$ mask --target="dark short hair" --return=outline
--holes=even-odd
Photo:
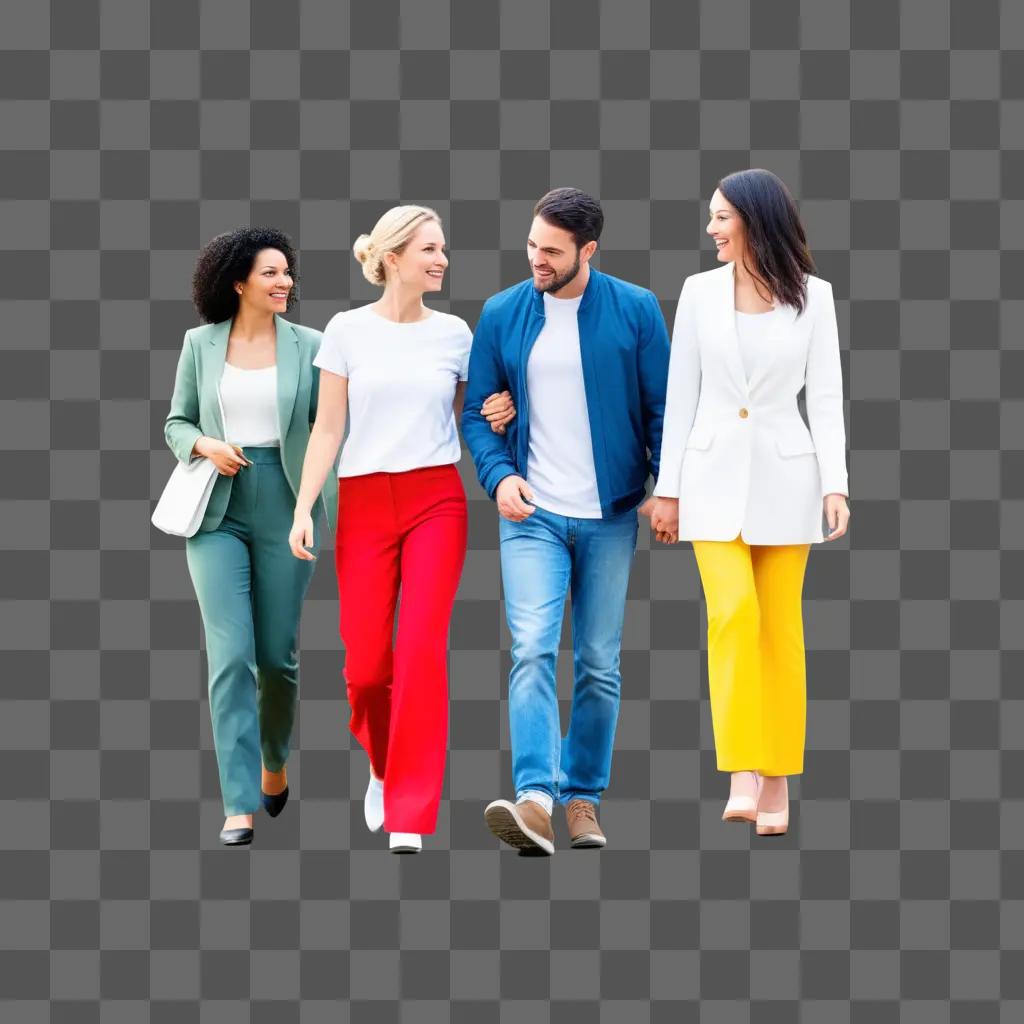
[[[814,273],[816,268],[808,248],[806,236],[796,205],[785,184],[773,172],[760,168],[737,171],[725,177],[718,183],[718,189],[739,213],[745,225],[748,243],[755,265],[749,269],[769,286],[774,296],[781,302],[803,312],[806,305],[806,275]]]
[[[265,249],[276,249],[284,255],[294,281],[297,281],[295,250],[288,236],[278,229],[261,227],[243,227],[214,236],[200,251],[193,274],[192,291],[193,303],[201,319],[206,322],[216,323],[233,318],[238,311],[239,297],[234,287],[235,283],[246,279],[251,272],[257,255]],[[291,308],[297,296],[295,287],[290,290],[287,308]]]
[[[551,190],[538,201],[534,208],[533,214],[571,233],[578,249],[588,243],[599,239],[603,228],[604,218],[602,207],[598,201],[587,193],[575,188],[565,187]]]

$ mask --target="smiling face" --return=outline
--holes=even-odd
[[[437,292],[443,287],[444,275],[449,262],[445,250],[445,237],[440,224],[433,220],[426,220],[418,227],[401,253],[387,253],[384,259],[389,276],[406,287],[421,288],[423,292]]]
[[[268,248],[257,253],[251,271],[245,281],[235,284],[241,303],[249,306],[253,312],[266,313],[282,313],[286,311],[289,297],[294,285],[290,267],[284,254],[280,250]]]
[[[578,249],[571,232],[537,216],[533,220],[527,242],[527,254],[530,262],[534,287],[539,291],[555,294],[573,281],[579,272],[582,263],[588,262],[596,249],[596,242],[591,241]]]
[[[715,190],[710,202],[710,218],[706,230],[716,244],[718,260],[722,262],[741,262],[746,248],[746,229],[741,216],[734,206],[719,191]]]

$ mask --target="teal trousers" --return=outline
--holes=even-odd
[[[206,639],[210,711],[225,815],[252,814],[261,807],[261,762],[270,771],[279,771],[288,758],[298,695],[298,636],[301,606],[316,563],[294,558],[287,539],[293,519],[294,497],[285,477],[277,447],[244,449],[254,465],[241,469],[233,480],[229,502],[222,522],[215,530],[198,533],[186,541],[187,562],[200,607]],[[314,514],[314,552],[320,549],[319,515]]]

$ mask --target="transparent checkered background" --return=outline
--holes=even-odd
[[[1008,1023],[1024,1016],[1024,701],[1022,695],[1024,468],[1024,6],[1015,0],[371,0],[55,0],[0,4],[0,400],[0,1018],[7,1024],[518,1022]],[[608,215],[599,266],[655,290],[670,318],[683,276],[715,264],[704,230],[706,203],[720,175],[750,165],[774,169],[797,195],[821,273],[836,289],[847,394],[853,517],[850,537],[812,552],[805,594],[809,679],[809,750],[789,836],[770,842],[718,821],[726,782],[714,769],[699,581],[690,547],[638,551],[628,602],[618,751],[602,817],[611,845],[600,854],[562,850],[549,861],[500,852],[481,821],[484,802],[511,793],[505,696],[509,643],[500,600],[495,512],[462,459],[471,508],[470,549],[451,631],[451,760],[439,831],[421,857],[392,858],[360,822],[366,758],[348,744],[331,556],[322,557],[303,616],[302,713],[289,775],[296,797],[279,820],[259,819],[252,849],[223,851],[198,615],[180,543],[151,529],[148,514],[173,463],[161,436],[181,336],[196,321],[187,296],[195,250],[214,233],[246,222],[279,225],[301,246],[299,321],[319,329],[333,312],[373,298],[348,248],[394,202],[428,202],[443,214],[453,252],[450,278],[437,304],[475,323],[483,298],[526,275],[524,243],[532,202],[551,186],[573,184],[598,194]]]

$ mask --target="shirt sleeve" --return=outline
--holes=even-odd
[[[194,351],[190,334],[186,332],[177,368],[169,413],[165,422],[165,440],[177,459],[187,465],[192,461],[194,444],[204,434],[198,425],[200,418],[199,400]]]
[[[700,355],[696,324],[695,301],[691,276],[684,281],[675,316],[670,352],[660,454],[659,473],[656,485],[652,493],[656,496],[678,498],[684,448],[694,420],[700,392],[701,374]]]
[[[349,377],[349,357],[347,333],[337,315],[327,325],[323,333],[321,344],[313,361],[313,365],[319,368],[343,377]]]
[[[517,469],[506,437],[493,432],[481,412],[482,404],[490,394],[510,390],[514,402],[518,403],[515,382],[507,380],[500,350],[500,342],[494,327],[492,312],[485,302],[472,342],[469,374],[461,422],[462,432],[475,464],[479,481],[488,496],[493,499],[498,485],[505,477],[516,473]]]
[[[647,316],[641,330],[638,348],[638,378],[640,386],[645,430],[645,443],[651,454],[649,470],[655,481],[659,480],[660,462],[670,348],[669,337],[659,303],[655,295],[649,292],[645,295]]]
[[[472,332],[468,325],[463,320],[459,341],[459,362],[458,381],[463,382],[468,381],[468,376],[469,360],[473,337]]]

